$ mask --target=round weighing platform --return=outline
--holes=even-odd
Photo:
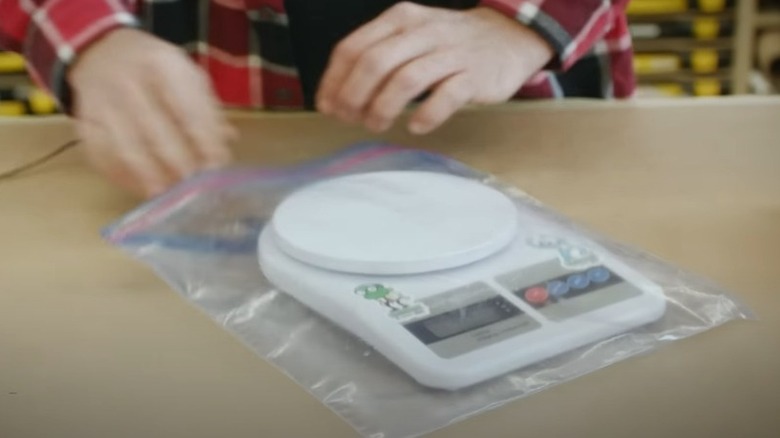
[[[298,260],[321,268],[348,273],[370,275],[409,275],[459,267],[482,259],[506,247],[516,235],[518,221],[516,208],[511,200],[501,192],[477,181],[441,173],[406,171],[384,171],[338,177],[313,184],[290,195],[276,209],[271,224],[275,242],[284,253]]]

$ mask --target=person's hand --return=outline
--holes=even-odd
[[[510,99],[529,78],[545,66],[553,55],[552,49],[536,32],[497,12],[486,8],[458,11],[427,7],[401,2],[348,36],[337,45],[322,79],[317,96],[317,110],[350,123],[361,123],[373,131],[383,131],[389,128],[407,105],[425,92],[432,92],[412,116],[408,127],[414,133],[427,133],[438,127],[460,108],[468,104],[483,104],[496,103]]]
[[[128,190],[142,196],[156,195],[178,181],[200,170],[225,164],[230,158],[229,143],[237,133],[225,120],[205,74],[178,48],[141,31],[132,29],[114,30],[86,49],[67,74],[74,93],[74,112],[78,134],[83,143],[89,161],[109,179]]]

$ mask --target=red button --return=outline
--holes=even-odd
[[[540,305],[545,303],[548,299],[549,295],[545,287],[537,286],[538,287],[533,287],[526,290],[524,295],[527,302],[531,304]]]

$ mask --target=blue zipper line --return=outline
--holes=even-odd
[[[284,178],[293,178],[314,168],[324,167],[346,156],[354,155],[365,150],[393,147],[391,144],[366,141],[357,143],[334,154],[319,160],[315,160],[282,170],[271,168],[236,168],[228,173],[240,173],[245,172],[249,174],[256,173],[259,180],[277,181]],[[171,197],[179,196],[183,192],[199,185],[205,180],[220,176],[221,170],[197,175],[162,197],[144,202],[128,213],[103,229],[101,234],[105,239],[109,236],[130,217],[135,216],[141,218],[145,213],[138,213],[150,210]]]
[[[168,250],[183,251],[185,252],[211,254],[222,253],[234,255],[241,254],[252,254],[256,252],[257,246],[257,236],[247,236],[242,239],[229,239],[202,237],[166,235],[150,233],[139,233],[125,238],[122,242],[122,247],[161,246]]]
[[[129,246],[140,247],[150,245],[162,246],[167,249],[194,252],[239,254],[254,253],[257,247],[257,240],[266,222],[263,218],[249,217],[237,221],[246,227],[246,231],[239,236],[233,237],[225,237],[202,235],[184,235],[153,233],[136,233],[128,236],[122,242],[122,246]]]
[[[124,237],[121,246],[136,247],[151,245],[161,246],[171,250],[201,253],[254,254],[257,249],[257,240],[264,224],[264,219],[258,218],[248,218],[241,221],[249,225],[250,231],[246,236],[233,239],[203,236],[148,233],[139,232]],[[309,165],[303,165],[290,172],[282,172],[281,176],[291,176],[327,162],[331,162],[345,155],[350,155],[357,150],[393,146],[384,144],[366,143],[341,153],[334,158]],[[417,157],[421,163],[428,162],[437,166],[446,165],[448,160],[441,155],[424,151],[410,150],[405,151],[416,152]],[[121,221],[107,228],[103,231],[104,236],[109,235],[121,222]],[[466,171],[470,170],[462,165],[454,165],[457,170]],[[148,206],[153,206],[157,201],[149,201]],[[198,180],[190,181],[189,185],[195,184]],[[273,174],[267,179],[275,179]]]

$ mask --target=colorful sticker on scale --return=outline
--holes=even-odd
[[[389,309],[389,316],[400,322],[405,322],[412,319],[428,315],[429,311],[428,307],[421,303],[414,302],[413,299],[397,292],[391,288],[381,284],[370,284],[358,286],[354,292],[367,300],[374,301]]]
[[[526,240],[530,246],[541,249],[554,249],[557,251],[559,260],[564,268],[574,270],[582,269],[598,265],[600,262],[599,258],[595,252],[589,248],[582,245],[575,245],[562,238],[548,235],[537,235]]]

